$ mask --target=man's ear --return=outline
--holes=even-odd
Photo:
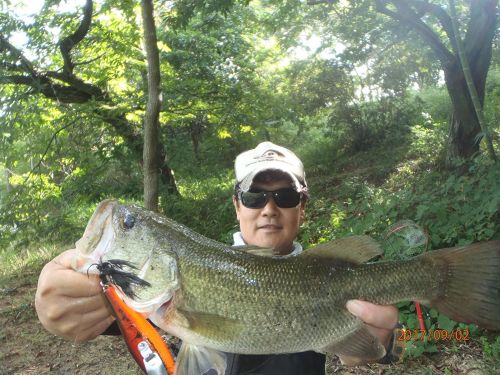
[[[233,204],[235,209],[236,217],[238,221],[240,220],[239,215],[239,200],[233,194],[232,198]]]
[[[304,224],[303,223],[305,219],[305,212],[306,200],[302,200],[301,204],[300,205],[300,224]]]

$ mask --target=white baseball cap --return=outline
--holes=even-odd
[[[301,192],[307,195],[308,191],[303,164],[299,158],[291,151],[286,148],[274,144],[270,142],[261,142],[256,148],[243,152],[236,157],[235,164],[236,183],[242,191],[248,191],[251,187],[255,176],[261,172],[268,170],[276,170],[281,171],[289,175],[297,192]]]

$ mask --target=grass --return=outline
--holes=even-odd
[[[56,244],[50,243],[44,243],[42,244],[32,244],[26,248],[12,247],[0,251],[0,285],[4,286],[11,285],[19,286],[25,284],[30,284],[35,282],[43,265],[53,258],[63,250],[68,248],[72,245],[64,245],[60,243]]]

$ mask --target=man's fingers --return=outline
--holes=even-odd
[[[86,314],[90,312],[99,311],[106,312],[108,316],[112,314],[106,303],[103,295],[95,295],[90,297],[79,297],[75,298],[67,297],[65,299],[65,309],[72,312],[77,313]]]
[[[88,314],[88,316],[83,315],[84,317],[81,324],[76,331],[77,332],[74,336],[74,340],[79,342],[84,341],[90,340],[96,337],[106,330],[115,319],[115,318],[108,313],[102,311],[95,311]]]
[[[94,275],[88,275],[77,273],[72,270],[60,270],[59,277],[63,279],[60,285],[59,294],[70,297],[91,297],[102,294],[102,287],[99,280],[98,276]]]
[[[359,300],[351,300],[347,302],[346,307],[351,313],[370,325],[378,328],[391,330],[395,328],[398,322],[398,311],[396,307],[392,305],[378,305]]]
[[[61,268],[71,270],[76,270],[80,272],[86,271],[81,269],[90,262],[91,258],[87,256],[83,255],[75,249],[71,249],[65,251],[53,259],[53,263],[60,266]],[[93,268],[94,273],[95,275],[95,268]]]
[[[50,274],[51,281],[51,285],[57,285],[59,294],[65,296],[71,297],[92,296],[102,293],[102,289],[100,285],[98,276],[94,274],[87,275],[83,273],[79,273],[73,270],[72,265],[76,258],[77,254],[75,248],[62,253],[47,264],[42,272],[46,272]],[[58,278],[57,282],[52,278]]]

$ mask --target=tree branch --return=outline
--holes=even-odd
[[[307,0],[307,5],[327,4],[332,4],[338,2],[338,0]]]
[[[0,34],[0,51],[8,51],[17,60],[19,60],[24,71],[33,76],[36,76],[36,73],[31,62],[25,57],[20,50],[15,47],[4,37]]]
[[[426,41],[444,66],[451,63],[455,60],[454,56],[446,47],[432,29],[421,20],[416,12],[411,9],[405,1],[393,0],[395,1],[385,0],[375,0],[376,7],[379,12],[388,16],[404,24],[410,25],[414,30],[420,34],[422,38]],[[390,10],[386,5],[387,3],[391,3],[396,7],[397,12]]]
[[[29,88],[28,95],[41,94],[50,99],[56,100],[58,104],[86,103],[92,100],[96,101],[94,113],[110,126],[116,133],[125,139],[129,147],[136,156],[137,160],[142,160],[142,139],[140,133],[140,127],[135,127],[125,118],[125,111],[113,108],[114,104],[111,100],[108,93],[96,85],[84,81],[74,75],[73,68],[77,65],[72,62],[70,56],[71,49],[85,38],[89,30],[92,13],[92,0],[87,0],[84,10],[84,17],[77,31],[70,36],[60,41],[60,50],[64,60],[64,67],[57,71],[37,71],[31,62],[24,56],[22,52],[11,44],[8,39],[0,35],[0,52],[4,52],[8,57],[2,66],[7,73],[0,77],[0,83],[25,86]],[[61,129],[54,134],[51,144]],[[38,165],[43,162],[43,158]]]
[[[89,93],[72,86],[57,84],[54,83],[47,78],[41,75],[37,75],[33,77],[22,75],[16,75],[14,76],[0,76],[0,83],[14,84],[19,85],[26,85],[30,87],[33,93],[40,93],[50,99],[54,99],[61,103],[84,103],[89,101],[94,96]]]
[[[84,16],[77,30],[71,35],[63,39],[59,42],[59,47],[64,61],[64,65],[63,72],[70,76],[73,76],[73,71],[74,65],[71,59],[70,53],[72,48],[77,44],[82,41],[87,34],[89,30],[91,24],[93,4],[92,0],[87,0],[84,9]]]
[[[65,73],[61,73],[53,71],[47,71],[43,76],[54,78],[66,83],[75,89],[80,90],[85,93],[93,97],[98,100],[107,101],[110,99],[107,93],[101,90],[98,86],[91,84],[87,83],[73,75],[68,75]]]
[[[12,72],[21,72],[26,74],[14,75],[8,75],[0,77],[0,82],[6,83],[26,85],[30,87],[35,92],[41,93],[48,98],[57,100],[62,103],[83,103],[88,101],[92,98],[103,101],[108,101],[109,97],[106,92],[102,91],[98,86],[87,83],[75,76],[72,71],[74,65],[70,62],[69,55],[71,48],[83,39],[87,33],[90,25],[90,18],[92,14],[92,0],[87,0],[84,19],[75,33],[62,41],[60,46],[64,61],[63,73],[53,71],[49,71],[45,73],[37,72],[31,62],[24,56],[22,52],[14,46],[4,37],[0,34],[0,51],[5,51],[9,53],[13,59],[19,61],[19,64],[5,62],[3,66]],[[66,84],[64,85],[55,83],[49,78],[54,78]]]
[[[423,17],[427,12],[437,18],[441,25],[443,29],[446,33],[452,44],[454,51],[456,52],[455,36],[452,25],[451,19],[446,11],[438,5],[430,3],[426,0],[427,1],[415,0],[407,0],[407,3],[411,3],[419,12],[419,18]],[[400,3],[402,2],[398,1]]]
[[[474,63],[479,57],[483,50],[490,46],[496,30],[497,16],[497,0],[490,0],[479,2],[480,4],[470,7],[470,16],[466,34],[464,38],[465,52],[471,62],[471,67],[475,65]]]
[[[76,120],[73,121],[63,126],[55,132],[53,134],[50,140],[45,149],[45,150],[37,164],[30,170],[28,174],[24,180],[22,185],[24,185],[36,169],[38,169],[42,163],[49,150],[52,143],[56,138],[59,133],[65,129],[75,124]]]
[[[96,61],[100,59],[105,56],[106,56],[106,53],[103,53],[91,59],[83,61],[76,63],[74,63],[74,66],[86,65]]]

